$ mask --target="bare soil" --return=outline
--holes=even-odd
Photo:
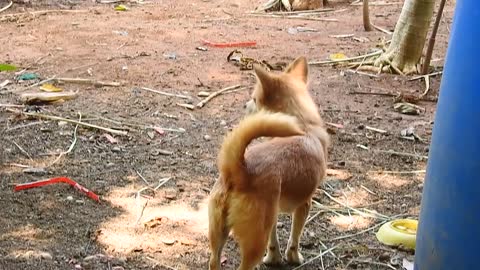
[[[361,6],[353,6],[347,1],[330,1],[333,12],[326,12],[320,17],[339,19],[335,22],[247,16],[261,1],[256,0],[212,1],[163,0],[143,4],[125,3],[131,9],[123,12],[115,11],[112,4],[100,4],[93,1],[17,1],[0,16],[17,13],[25,14],[0,21],[0,63],[10,63],[20,67],[20,72],[0,72],[0,83],[7,79],[13,82],[0,91],[0,269],[206,269],[208,257],[206,199],[217,174],[215,160],[222,136],[238,122],[254,82],[253,72],[243,70],[225,59],[232,48],[217,48],[204,46],[202,39],[217,42],[257,41],[256,47],[239,48],[246,56],[274,63],[286,63],[303,54],[310,60],[324,60],[334,53],[356,56],[372,51],[381,38],[390,39],[380,31],[363,32]],[[361,233],[383,220],[362,216],[348,207],[375,211],[385,216],[418,217],[424,173],[388,173],[384,171],[410,172],[425,169],[426,161],[420,158],[399,156],[377,151],[391,150],[423,156],[427,155],[436,103],[419,102],[426,111],[415,117],[394,112],[392,97],[350,94],[354,91],[399,92],[418,95],[424,90],[425,82],[394,75],[381,75],[377,78],[345,72],[345,68],[312,66],[310,70],[311,91],[326,121],[344,126],[332,128],[333,147],[330,151],[329,176],[315,199],[325,207],[313,207],[311,215],[319,214],[306,225],[301,250],[308,261],[327,248],[337,247],[332,251],[306,265],[302,269],[400,269],[402,257],[412,258],[412,254],[382,245],[374,238],[377,228]],[[21,93],[38,91],[38,87],[27,86],[52,76],[85,78],[123,83],[120,87],[97,87],[85,84],[62,84],[62,89],[79,92],[76,99],[53,105],[14,107],[4,104],[21,104]],[[126,136],[110,134],[119,142],[111,143],[102,131],[81,126],[77,130],[78,139],[72,151],[54,163],[60,152],[66,151],[72,143],[75,125],[49,120],[40,120],[21,116],[20,111],[37,111],[76,120],[81,112],[83,122],[129,131]],[[67,176],[101,196],[103,202],[97,203],[64,183],[17,192],[13,192],[13,185],[57,176]],[[392,31],[402,6],[400,1],[387,0],[388,5],[376,6],[371,2],[371,19],[376,24]],[[443,64],[454,5],[448,2],[439,32],[432,64],[440,68]],[[200,109],[187,110],[176,103],[198,103],[200,91],[214,91],[236,84],[247,85],[246,89],[216,97]],[[240,263],[238,251],[233,240],[224,248],[224,269],[232,269]],[[291,219],[282,215],[278,224],[281,244],[285,248]],[[401,139],[400,131],[411,126],[425,142]],[[137,192],[148,185],[139,174],[154,188],[162,178],[172,177],[154,193],[150,190],[143,192],[144,196],[136,199]],[[166,96],[144,90],[140,87],[191,96],[191,100]],[[431,78],[430,99],[437,95],[441,77]],[[28,81],[16,80],[21,71],[38,74],[40,78]],[[76,12],[29,13],[52,9],[71,10]],[[156,226],[150,227],[142,224],[156,218]],[[26,173],[25,168],[45,168],[41,171]],[[163,127],[165,134],[144,127]],[[323,194],[323,190],[334,197],[342,206]],[[339,34],[355,34],[345,38],[331,37]],[[386,133],[371,131],[368,127],[383,129]],[[297,31],[310,27],[317,32]],[[197,50],[197,46],[207,47],[208,51]],[[0,8],[10,1],[0,0]],[[285,264],[280,269],[293,269]]]

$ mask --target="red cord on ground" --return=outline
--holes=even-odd
[[[22,184],[16,185],[14,189],[15,192],[22,190],[39,187],[42,186],[57,183],[66,183],[72,186],[76,189],[83,193],[90,198],[98,202],[100,201],[99,196],[97,195],[93,192],[82,186],[69,178],[65,177],[56,177],[58,178],[54,178],[43,180]]]

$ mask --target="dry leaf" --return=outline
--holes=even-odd
[[[334,61],[335,60],[339,60],[347,58],[347,56],[345,54],[341,53],[334,53],[336,54],[331,54],[330,56],[330,60]]]
[[[21,99],[22,99],[24,103],[29,104],[40,103],[45,102],[49,103],[62,100],[68,100],[73,99],[77,97],[77,93],[75,92],[64,92],[60,93],[50,92],[43,92],[41,93],[25,93],[21,95]]]
[[[62,89],[57,87],[52,84],[43,84],[40,88],[40,90],[47,92],[60,92],[64,90]]]

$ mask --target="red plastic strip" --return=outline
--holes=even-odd
[[[83,193],[90,198],[98,202],[100,201],[99,196],[97,195],[93,192],[82,186],[76,182],[66,177],[56,177],[58,178],[54,178],[43,180],[22,184],[16,185],[14,189],[15,192],[22,190],[39,187],[51,184],[58,183],[66,183],[72,186],[79,191]]]
[[[207,40],[203,40],[204,45],[206,45],[219,48],[238,47],[247,47],[256,46],[257,43],[254,41],[237,42],[225,43],[219,43],[211,42]]]

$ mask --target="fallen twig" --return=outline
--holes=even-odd
[[[408,80],[408,81],[412,81],[421,79],[425,77],[426,76],[431,77],[439,75],[442,75],[443,73],[443,71],[437,71],[439,72],[435,72],[428,74],[417,76],[414,77]]]
[[[61,83],[70,83],[85,84],[89,84],[93,85],[97,87],[101,87],[105,86],[116,87],[121,86],[121,83],[115,82],[107,82],[99,81],[91,79],[77,78],[56,78],[52,79],[54,80]]]
[[[330,8],[325,8],[323,9],[304,10],[294,11],[284,11],[276,12],[278,11],[270,12],[267,14],[280,15],[294,15],[294,14],[298,15],[303,14],[322,13],[333,11],[336,9]],[[256,14],[256,12],[250,12],[250,14]],[[259,14],[264,14],[262,13],[261,13]]]
[[[164,185],[173,178],[171,177],[166,177],[168,178],[163,178],[159,180],[159,184],[152,190],[156,191],[157,190]]]
[[[357,70],[347,69],[346,71],[350,73],[356,74],[363,75],[367,76],[371,78],[378,78],[379,76],[375,74],[371,74],[366,72],[359,71]]]
[[[165,92],[148,88],[144,87],[140,87],[139,89],[145,90],[151,92],[159,94],[166,96],[182,98],[183,99],[191,99],[191,97],[190,96],[175,94]]]
[[[9,1],[11,2],[4,7],[0,9],[0,13],[6,10],[12,6],[13,5],[13,1]]]
[[[354,258],[350,260],[356,262],[361,263],[374,265],[383,266],[394,270],[398,269],[389,264],[378,262],[366,260],[362,260]]]
[[[73,149],[77,141],[77,130],[79,126],[79,124],[78,123],[75,127],[74,132],[74,138],[69,148],[65,152],[61,152],[57,158],[51,163],[47,166],[45,167],[49,167],[53,165],[60,160],[62,156],[69,154]],[[81,123],[82,117],[81,113],[79,113],[79,118],[78,122]]]
[[[97,129],[102,130],[109,132],[113,134],[121,135],[125,135],[129,134],[125,131],[118,130],[104,127],[96,125],[78,121],[61,117],[49,115],[41,114],[39,113],[35,113],[21,112],[25,115],[38,118],[48,119],[52,120],[69,122],[70,123],[84,126]]]
[[[307,20],[318,21],[333,22],[337,22],[340,20],[333,18],[321,18],[308,16],[292,15],[283,15],[267,14],[263,14],[253,13],[249,15],[252,16],[257,17],[274,18],[293,19]]]
[[[147,185],[151,185],[150,184],[140,173],[140,171],[139,173],[136,169],[135,171],[136,173]]]
[[[8,132],[19,129],[27,127],[36,125],[44,123],[43,121],[36,121],[38,122],[26,123],[28,124],[18,125],[7,129],[4,131]]]
[[[11,141],[22,153],[23,154],[31,160],[33,160],[30,154],[25,150],[18,144],[14,141],[13,140]]]
[[[426,173],[426,170],[416,170],[412,171],[371,171],[368,173],[372,173],[389,174],[419,174]]]
[[[374,192],[367,188],[363,185],[360,185],[360,187],[369,193],[373,195],[376,195]]]
[[[309,65],[317,66],[329,64],[334,64],[347,62],[355,60],[358,60],[371,57],[377,56],[383,53],[382,49],[368,54],[363,55],[349,58],[339,59],[324,61],[317,61],[309,62]]]
[[[88,10],[43,10],[41,11],[37,11],[20,13],[8,14],[4,15],[0,17],[0,22],[7,20],[12,20],[17,18],[18,17],[31,15],[32,16],[41,15],[45,15],[51,13],[85,13],[90,11]]]
[[[355,208],[349,206],[343,203],[336,199],[326,191],[324,190],[322,190],[325,195],[330,199],[338,204],[339,204],[347,208],[348,209],[353,211],[363,217],[366,217],[375,218],[383,220],[388,219],[388,216],[386,216],[382,214],[373,212],[374,213],[367,213],[359,210]]]
[[[329,37],[334,38],[347,38],[352,37],[356,34],[339,34],[337,35],[329,35]]]
[[[338,247],[340,245],[336,245],[322,252],[316,256],[300,265],[292,269],[293,270],[295,270],[300,269],[306,265],[311,263],[321,257],[327,253],[331,252],[332,251]]]
[[[243,85],[236,85],[228,87],[222,89],[215,92],[214,92],[204,99],[197,104],[196,107],[201,108],[212,99],[224,93],[224,92],[232,90],[237,89],[244,87]]]
[[[377,2],[372,2],[368,4],[371,6],[385,6],[401,4],[404,2],[390,2],[388,3],[384,1],[379,1]],[[350,5],[355,6],[361,6],[364,4],[360,1],[350,4]]]
[[[395,151],[391,150],[385,151],[387,150],[371,150],[375,152],[388,154],[398,156],[412,157],[420,159],[424,159],[427,160],[428,158],[428,156],[419,155],[415,154],[400,152]]]
[[[382,134],[384,134],[388,132],[385,130],[380,129],[368,126],[365,126],[366,129],[372,131]]]

